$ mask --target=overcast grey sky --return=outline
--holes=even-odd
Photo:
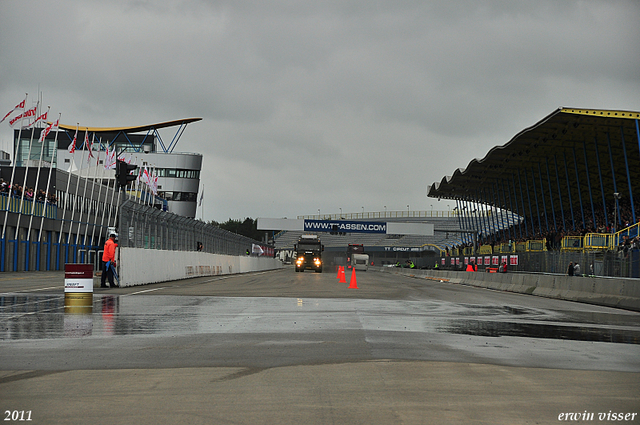
[[[176,151],[203,153],[204,220],[252,217],[286,217],[322,213],[398,210],[447,210],[445,203],[426,197],[426,187],[498,146],[561,106],[640,111],[640,4],[637,0],[435,1],[370,0],[286,1],[2,0],[0,4],[0,110],[3,115],[28,93],[32,101],[40,88],[44,102],[63,123],[102,127],[140,125],[188,117],[204,118],[188,126]],[[6,150],[12,135],[8,124],[0,126],[0,141]]]

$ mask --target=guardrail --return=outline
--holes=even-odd
[[[582,251],[584,248],[584,238],[579,236],[565,236],[561,241],[561,251]]]
[[[22,199],[19,197],[10,197],[5,192],[0,195],[0,210],[15,213],[20,213],[26,215],[33,215],[38,217],[42,217],[54,219],[57,217],[57,205],[46,202],[30,199]]]

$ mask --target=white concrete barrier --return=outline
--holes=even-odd
[[[462,284],[512,292],[522,293],[606,306],[622,308],[630,310],[640,311],[640,279],[597,277],[583,277],[552,274],[520,273],[494,273],[436,270],[428,270],[393,268],[374,268],[380,271],[402,274],[433,280]]]
[[[283,267],[280,260],[266,257],[222,255],[191,251],[169,251],[120,247],[119,276],[120,285],[124,287],[204,276],[224,275],[276,269]]]

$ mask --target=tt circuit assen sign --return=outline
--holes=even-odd
[[[309,232],[333,232],[356,233],[379,233],[386,234],[387,224],[383,222],[346,221],[346,220],[335,221],[323,220],[304,220],[304,226],[303,230]]]
[[[414,222],[410,223],[394,222],[368,221],[332,220],[292,219],[282,219],[258,218],[257,226],[259,230],[277,230],[302,231],[315,233],[324,232],[349,233],[371,233],[386,234],[409,235],[420,235],[433,236],[434,232],[434,225],[431,223],[422,223]]]

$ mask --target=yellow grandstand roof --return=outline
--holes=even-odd
[[[73,130],[78,129],[84,131],[99,133],[114,132],[134,133],[148,131],[154,129],[166,128],[196,122],[202,120],[202,118],[184,118],[186,119],[181,119],[139,126],[121,127],[89,127],[73,125],[66,125],[60,124],[58,128],[65,130]]]

